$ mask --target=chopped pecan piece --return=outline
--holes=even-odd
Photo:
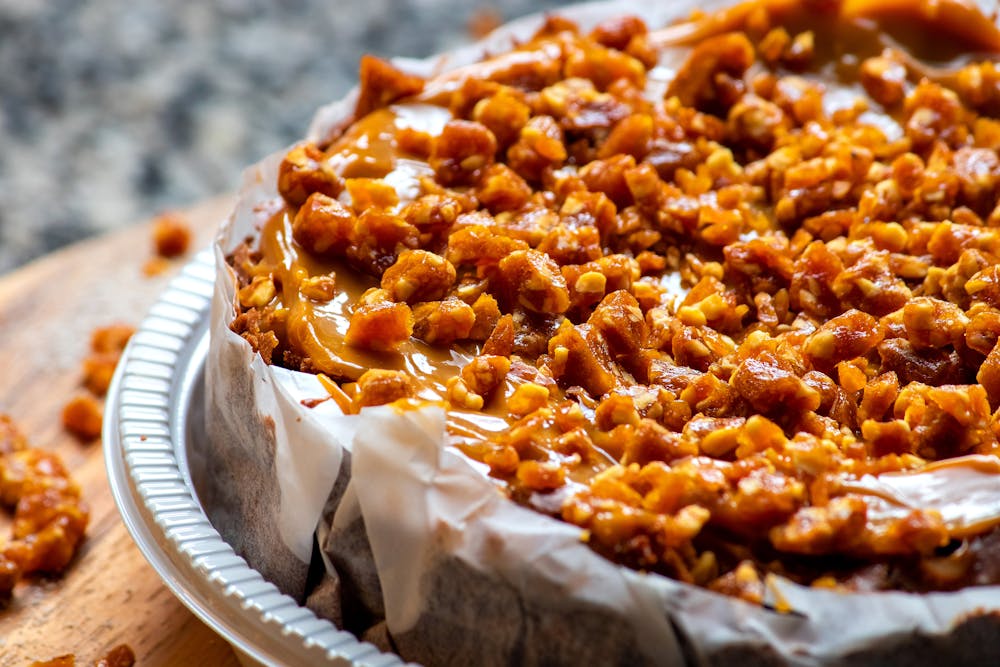
[[[413,336],[432,345],[448,345],[457,340],[470,338],[476,322],[476,314],[473,308],[457,298],[450,298],[442,301],[434,301],[417,304],[413,308]]]
[[[405,250],[398,257],[395,263],[384,272],[381,282],[381,286],[393,301],[411,303],[438,300],[446,295],[456,280],[456,268],[445,258],[433,253],[422,250]]]
[[[62,414],[62,422],[65,429],[84,441],[92,441],[98,439],[101,435],[103,420],[103,411],[97,400],[91,396],[81,395],[72,399],[64,406]]]
[[[355,410],[368,406],[384,405],[402,399],[415,396],[417,389],[415,382],[405,372],[379,369],[369,369],[358,378],[357,382],[358,390],[352,401]]]
[[[192,238],[192,232],[189,224],[185,217],[176,213],[167,213],[157,217],[154,221],[152,234],[155,252],[159,257],[172,258],[183,255],[188,251]]]
[[[296,207],[302,205],[311,194],[320,193],[329,197],[336,197],[343,189],[344,185],[342,180],[326,162],[326,157],[314,144],[304,143],[292,148],[286,155],[279,166],[278,191],[288,204]]]
[[[768,352],[763,352],[755,357],[750,357],[743,361],[733,374],[731,381],[733,387],[757,410],[764,413],[780,410],[809,411],[817,409],[820,404],[820,394],[796,375],[788,362]]]
[[[314,193],[309,196],[295,214],[292,226],[293,238],[306,250],[318,256],[343,256],[352,242],[356,219],[355,215],[338,201],[323,193]]]
[[[498,263],[498,278],[500,290],[504,298],[508,309],[516,307],[539,313],[556,314],[565,312],[569,307],[569,294],[566,282],[556,264],[546,254],[531,249],[512,252]]]
[[[355,118],[360,118],[377,109],[385,106],[401,98],[419,93],[423,88],[425,82],[422,78],[404,73],[386,61],[370,55],[364,55],[361,60],[359,69],[360,89],[355,109]]]
[[[360,305],[351,317],[349,327],[345,335],[344,341],[347,345],[379,351],[393,350],[400,344],[409,339],[413,331],[413,316],[410,308],[404,303],[394,303],[389,300]]]
[[[454,120],[446,124],[441,134],[434,142],[429,160],[439,182],[445,185],[473,184],[477,182],[484,170],[493,164],[498,143],[492,132],[484,125],[472,121]]]

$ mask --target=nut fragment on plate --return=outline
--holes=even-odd
[[[82,541],[89,518],[89,510],[82,499],[79,486],[74,482],[57,454],[31,446],[8,416],[0,414],[0,504],[13,510],[12,539],[0,544],[0,598],[8,598],[20,577],[35,573],[60,573],[69,565]]]
[[[574,524],[594,550],[619,563],[759,602],[765,572],[824,587],[942,590],[999,582],[994,548],[1000,517],[1000,492],[985,513],[962,500],[963,484],[997,488],[1000,480],[1000,210],[999,33],[984,17],[936,24],[918,9],[901,9],[913,34],[896,32],[876,3],[749,4],[655,31],[637,17],[616,17],[587,32],[556,16],[511,53],[425,81],[378,61],[365,61],[355,123],[326,143],[300,144],[289,151],[280,168],[281,206],[258,236],[229,256],[240,294],[231,326],[270,363],[324,376],[348,411],[386,402],[406,409],[430,400],[448,406],[449,444],[487,466],[498,488],[514,500]],[[476,427],[482,414],[507,422],[507,429]],[[905,494],[916,479],[936,492]],[[952,70],[929,64],[955,60]]]

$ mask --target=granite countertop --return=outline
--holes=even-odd
[[[314,109],[346,92],[356,81],[357,61],[365,51],[381,55],[424,56],[469,41],[468,21],[485,7],[507,19],[564,4],[553,0],[498,0],[496,5],[455,0],[237,0],[157,2],[122,0],[7,0],[0,4],[0,273],[62,245],[239,187],[241,169],[304,135]]]

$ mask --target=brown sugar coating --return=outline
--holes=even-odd
[[[808,8],[779,1],[745,5],[652,32],[637,17],[617,17],[586,34],[567,20],[552,16],[533,39],[488,61],[423,82],[375,59],[364,61],[356,123],[324,145],[299,144],[284,158],[279,185],[283,206],[265,225],[258,245],[243,245],[230,257],[239,285],[239,311],[232,325],[268,362],[329,376],[347,409],[390,402],[402,408],[434,401],[448,408],[449,443],[488,465],[499,489],[516,500],[579,526],[592,548],[619,562],[759,602],[766,570],[819,586],[927,590],[996,582],[983,541],[1000,525],[1000,510],[977,514],[962,499],[961,484],[1000,485],[1000,273],[999,74],[1000,32],[960,2],[943,2],[935,24],[919,11],[871,2],[850,14],[839,2]],[[953,493],[903,493],[916,478]]]

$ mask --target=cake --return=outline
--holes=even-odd
[[[365,57],[356,95],[319,113],[309,138],[252,170],[238,209],[221,238],[208,382],[214,522],[239,552],[283,590],[405,657],[430,664],[558,663],[877,664],[886,660],[973,662],[1000,653],[996,597],[1000,580],[1000,352],[999,229],[1000,31],[972,6],[953,1],[931,4],[774,1],[744,4],[690,16],[678,9],[598,4],[512,25],[482,49],[462,51],[443,62],[397,64]]]

